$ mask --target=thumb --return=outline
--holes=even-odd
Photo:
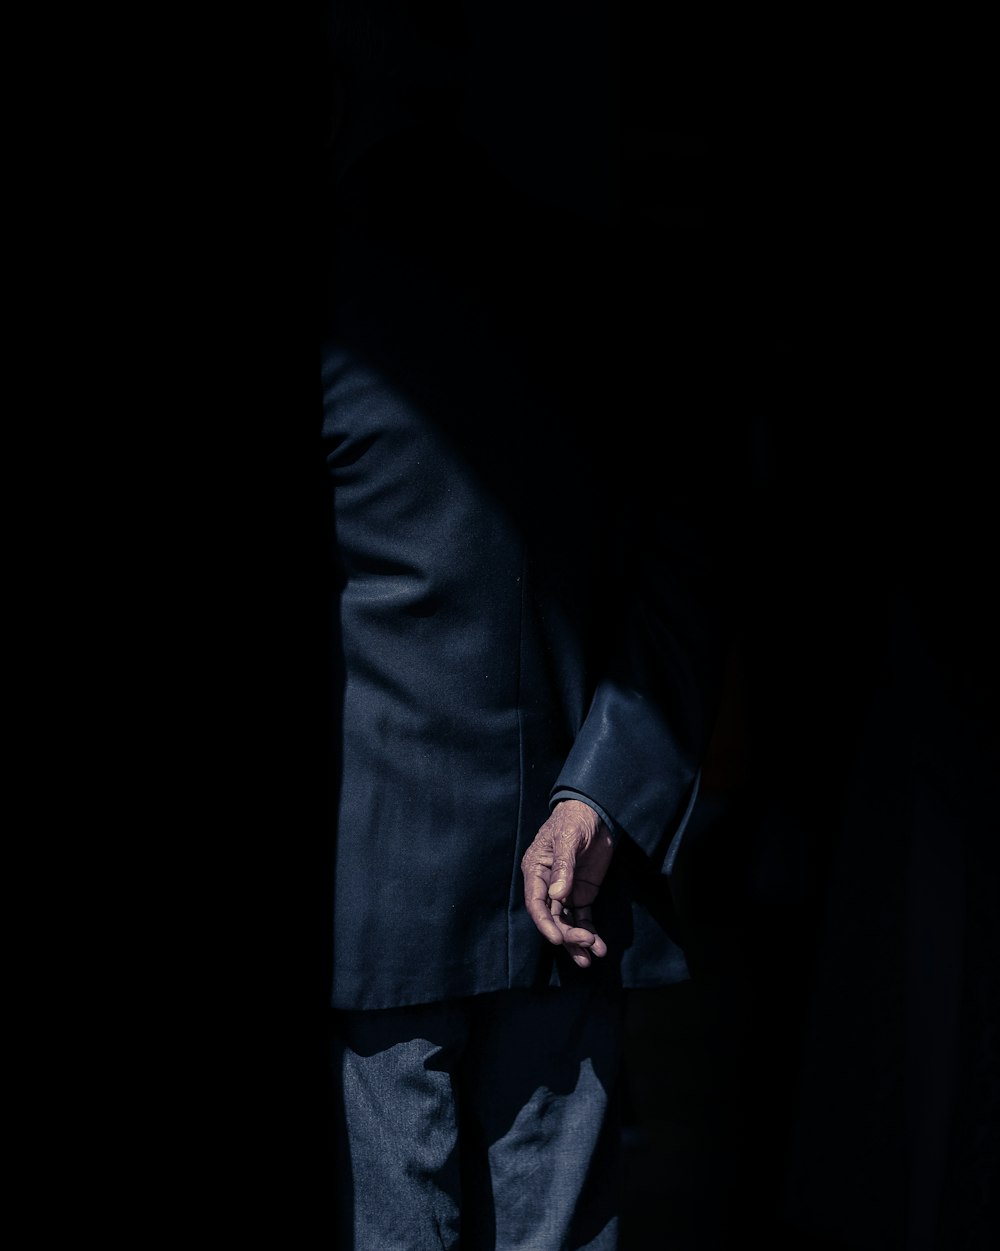
[[[551,898],[562,900],[568,896],[571,890],[573,881],[575,864],[575,857],[566,853],[556,856],[553,862],[548,893]]]

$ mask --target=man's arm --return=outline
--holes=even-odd
[[[631,600],[619,606],[619,640],[550,796],[551,811],[522,860],[527,908],[537,928],[550,943],[567,946],[576,964],[586,967],[607,948],[594,929],[592,908],[619,839],[629,837],[656,866],[672,860],[695,803],[700,773],[720,702],[727,638],[725,565],[718,562],[712,526],[702,527],[657,507],[643,508],[645,564],[633,575]]]

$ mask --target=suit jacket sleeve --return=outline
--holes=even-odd
[[[614,836],[629,835],[653,860],[661,861],[680,836],[696,797],[700,769],[712,729],[721,686],[725,623],[717,590],[710,585],[710,574],[695,567],[697,553],[692,534],[679,532],[664,519],[660,527],[659,559],[649,567],[642,590],[626,608],[608,672],[599,680],[585,719],[552,792],[552,801],[576,791],[611,819]]]
[[[726,402],[723,368],[712,358],[715,340],[702,324],[687,327],[675,369],[660,346],[660,326],[628,333],[611,399],[616,412],[639,415],[628,441],[611,450],[608,436],[609,503],[619,519],[617,546],[624,567],[618,600],[604,606],[613,616],[606,659],[595,678],[588,710],[549,798],[553,804],[560,795],[577,792],[610,818],[614,837],[629,836],[656,862],[673,854],[696,798],[700,772],[720,703],[737,569],[738,511],[747,476],[738,405]]]

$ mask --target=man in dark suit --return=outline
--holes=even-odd
[[[706,456],[705,348],[675,288],[651,323],[621,283],[635,260],[656,283],[668,270],[639,248],[614,252],[612,234],[579,215],[521,194],[471,139],[441,117],[442,96],[401,71],[386,38],[372,43],[393,67],[367,83],[355,63],[335,139],[323,327],[323,452],[329,474],[335,819],[332,1000],[341,1137],[337,1171],[341,1242],[362,1251],[451,1247],[609,1250],[617,1245],[618,1085],[623,987],[665,984],[688,976],[671,909],[669,872],[696,794],[719,693],[727,624],[717,546],[721,484]]]

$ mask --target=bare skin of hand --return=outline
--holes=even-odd
[[[563,800],[557,804],[525,853],[521,862],[527,910],[538,930],[553,945],[563,945],[574,962],[581,968],[590,966],[593,958],[606,956],[607,946],[593,928],[592,906],[611,861],[613,844],[610,832],[595,811],[586,804],[575,800]]]

